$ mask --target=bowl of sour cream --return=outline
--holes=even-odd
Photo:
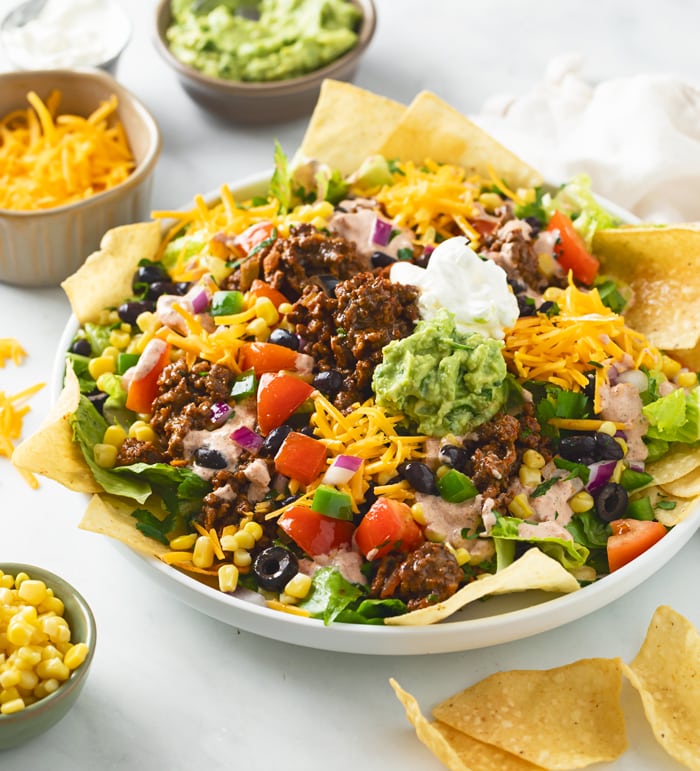
[[[131,22],[117,0],[26,0],[17,5],[5,17],[0,25],[0,41],[7,57],[12,65],[19,70],[41,70],[95,67],[114,72],[120,55],[130,40],[132,29]]]

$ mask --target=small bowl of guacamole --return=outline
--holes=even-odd
[[[173,69],[186,92],[203,106],[241,123],[277,122],[309,114],[314,107],[323,79],[352,80],[359,60],[374,34],[376,15],[373,0],[161,0],[157,9],[157,48],[164,59]]]

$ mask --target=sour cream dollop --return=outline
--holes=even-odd
[[[475,332],[494,339],[504,339],[504,330],[513,326],[519,315],[517,300],[509,288],[505,271],[491,260],[483,260],[470,248],[465,237],[459,236],[441,242],[431,254],[427,269],[405,262],[396,262],[391,266],[390,277],[392,282],[417,286],[420,290],[418,304],[421,317],[426,320],[432,319],[441,308],[445,308],[455,315],[457,329],[463,332]]]

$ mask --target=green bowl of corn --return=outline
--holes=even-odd
[[[65,580],[45,569],[22,563],[0,563],[0,750],[21,744],[43,733],[64,717],[75,702],[85,683],[95,649],[96,627],[93,613],[80,593]]]

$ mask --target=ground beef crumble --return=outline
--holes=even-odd
[[[390,342],[410,335],[419,316],[417,304],[418,290],[414,287],[393,283],[386,278],[369,273],[361,273],[336,285],[333,294],[328,294],[317,287],[308,286],[288,317],[295,326],[297,334],[302,341],[301,351],[314,357],[318,370],[336,370],[343,376],[343,385],[333,400],[338,409],[345,410],[355,402],[364,400],[371,396],[371,382],[374,369],[382,361],[382,349]]]
[[[394,552],[382,558],[370,586],[370,596],[384,599],[393,597],[405,601],[409,611],[429,606],[446,599],[456,592],[464,575],[453,554],[441,544],[426,542],[407,555]]]

